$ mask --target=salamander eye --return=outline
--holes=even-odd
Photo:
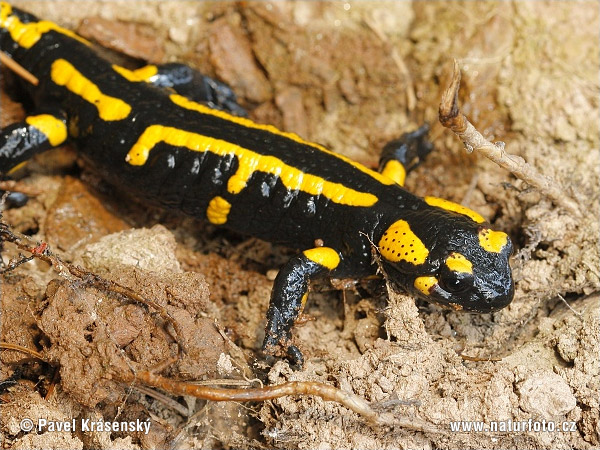
[[[441,288],[451,293],[461,293],[466,291],[473,287],[474,283],[474,278],[473,273],[453,271],[447,267],[443,266],[441,271],[439,283]]]

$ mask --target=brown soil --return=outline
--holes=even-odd
[[[89,2],[61,1],[20,1],[17,6],[77,31],[122,54],[111,58],[160,61],[182,60],[231,84],[253,119],[279,126],[374,167],[382,144],[428,120],[437,151],[407,179],[407,186],[417,194],[441,196],[468,205],[511,234],[518,250],[513,260],[516,283],[515,301],[503,311],[486,315],[469,315],[441,310],[370,283],[342,292],[323,282],[314,288],[305,313],[315,318],[294,331],[308,362],[296,373],[282,360],[269,367],[259,355],[273,274],[294,251],[232,234],[186,218],[145,207],[106,186],[93,171],[78,164],[72,148],[57,149],[31,161],[21,185],[34,194],[27,206],[2,213],[13,228],[46,243],[62,257],[152,299],[173,317],[187,353],[178,358],[174,332],[155,310],[102,291],[34,260],[0,278],[2,309],[1,340],[41,352],[48,363],[34,362],[18,351],[1,351],[0,436],[4,448],[76,449],[195,448],[462,448],[585,449],[598,447],[600,373],[598,360],[600,321],[598,136],[599,10],[597,2],[194,2]],[[374,429],[342,406],[311,397],[289,397],[261,404],[211,403],[187,398],[163,399],[110,378],[115,371],[159,367],[162,375],[187,380],[260,378],[269,383],[297,380],[323,381],[364,397],[382,411],[420,419],[439,427],[440,433]],[[462,110],[489,139],[506,141],[506,150],[524,157],[580,203],[585,215],[579,219],[556,207],[534,189],[475,154],[467,155],[456,138],[437,123],[438,104],[455,57],[463,69]],[[19,425],[23,418],[151,421],[150,432],[22,432]],[[573,422],[571,431],[451,432],[451,421]],[[1,126],[22,118],[25,112],[2,91]],[[1,255],[5,263],[19,253],[7,243]]]

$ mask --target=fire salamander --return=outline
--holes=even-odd
[[[182,211],[188,215],[269,241],[301,249],[277,274],[271,296],[263,348],[267,354],[285,354],[299,366],[304,356],[291,342],[291,330],[307,299],[310,281],[318,277],[357,278],[376,273],[377,267],[372,260],[371,247],[376,246],[382,268],[394,288],[454,309],[484,313],[502,309],[512,301],[514,288],[509,261],[513,246],[506,233],[493,230],[481,215],[459,204],[433,197],[418,198],[405,190],[403,184],[411,163],[431,150],[424,127],[384,147],[379,173],[294,134],[248,120],[228,87],[181,64],[149,65],[133,71],[110,63],[94,54],[89,42],[70,31],[1,2],[0,7],[0,48],[40,80],[37,87],[22,81],[34,107],[24,121],[5,128],[0,135],[0,173],[8,173],[35,154],[72,141],[85,159],[110,183],[150,203]]]

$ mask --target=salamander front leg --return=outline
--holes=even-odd
[[[427,136],[429,129],[429,125],[425,124],[418,129],[412,132],[404,134],[399,138],[388,143],[383,147],[379,165],[379,171],[384,175],[393,180],[399,185],[404,186],[406,175],[424,161],[425,157],[433,150],[433,145],[427,140]]]
[[[272,355],[276,353],[279,348],[283,348],[287,356],[296,367],[303,367],[303,355],[297,347],[290,345],[291,329],[302,310],[307,300],[310,280],[327,273],[338,267],[341,259],[337,251],[328,247],[318,247],[307,250],[291,259],[279,272],[275,280],[267,316],[266,336],[263,345],[263,351],[267,354]]]
[[[66,119],[61,111],[55,110],[47,110],[27,117],[24,121],[10,125],[0,132],[0,179],[6,179],[6,175],[16,170],[34,155],[62,145],[67,140],[67,130]],[[16,193],[10,193],[6,202],[11,206],[21,206],[26,203],[27,198],[24,194]],[[4,194],[1,190],[0,196]]]
[[[10,208],[18,208],[24,206],[28,202],[29,198],[26,194],[19,192],[8,192],[0,189],[0,211],[5,207]],[[10,180],[10,177],[0,174],[0,182]]]

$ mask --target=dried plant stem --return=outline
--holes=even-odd
[[[39,79],[32,74],[15,61],[3,51],[0,51],[0,63],[4,64],[11,70],[34,86],[37,86],[39,83]]]
[[[332,386],[317,382],[303,382],[299,381],[287,382],[280,385],[267,386],[258,388],[233,389],[204,386],[174,380],[157,375],[147,371],[138,371],[137,373],[121,374],[114,377],[125,383],[141,382],[146,385],[162,389],[173,394],[192,396],[213,401],[265,401],[291,395],[315,395],[326,401],[334,401],[357,413],[374,425],[387,426],[395,426],[422,432],[441,433],[440,429],[433,425],[415,418],[407,418],[394,416],[390,414],[383,414],[375,411],[366,400],[354,394],[346,392]]]
[[[522,157],[505,153],[503,142],[493,143],[486,139],[469,121],[465,115],[461,113],[458,104],[458,93],[461,75],[458,63],[454,60],[453,74],[450,84],[442,97],[439,109],[439,119],[442,125],[457,134],[469,152],[476,150],[500,166],[514,174],[518,178],[536,188],[556,205],[563,208],[576,216],[581,217],[580,207],[576,201],[568,196],[562,186],[553,179],[540,173],[537,169],[526,162]]]
[[[31,357],[38,359],[43,362],[47,362],[41,353],[19,345],[7,342],[0,341],[0,349],[9,350],[20,352],[28,355]]]

